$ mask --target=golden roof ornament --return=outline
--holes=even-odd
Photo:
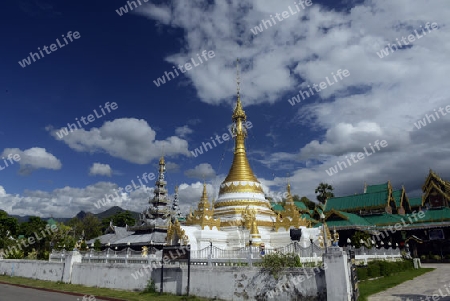
[[[214,212],[214,208],[211,208],[209,202],[207,194],[206,183],[203,183],[203,189],[202,196],[200,200],[198,205],[198,209],[193,212],[191,210],[186,219],[186,225],[199,225],[203,229],[207,226],[212,230],[215,226],[219,231],[220,227],[220,219],[214,219],[213,216]]]

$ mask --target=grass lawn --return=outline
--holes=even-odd
[[[69,292],[78,293],[84,295],[92,295],[99,299],[102,296],[126,300],[129,301],[146,301],[150,300],[155,301],[180,301],[184,300],[195,301],[205,301],[210,299],[188,296],[190,297],[165,294],[159,295],[159,293],[147,293],[133,292],[103,288],[89,287],[80,285],[66,284],[56,282],[37,280],[20,277],[0,276],[0,282],[7,283],[24,285],[37,288],[42,288],[55,290],[65,292]]]
[[[422,268],[401,272],[385,277],[374,280],[366,280],[359,283],[359,287],[360,293],[359,301],[367,301],[367,297],[374,294],[395,286],[431,271],[435,269],[431,268]]]

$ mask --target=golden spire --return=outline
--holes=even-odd
[[[204,183],[203,186],[203,191],[201,199],[199,203],[198,208],[200,210],[209,210],[210,208],[209,202],[207,194],[206,183]]]
[[[288,179],[287,189],[288,197],[291,197],[291,188],[289,180]]]
[[[253,173],[246,156],[245,143],[245,139],[247,136],[247,132],[245,126],[246,116],[244,111],[242,105],[240,98],[240,85],[239,64],[239,60],[237,60],[237,101],[232,115],[233,125],[232,131],[235,138],[235,146],[233,162],[227,177],[224,182],[237,181],[246,181],[259,182]],[[261,190],[262,193],[262,189],[257,189]]]

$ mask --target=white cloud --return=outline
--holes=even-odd
[[[291,117],[300,122],[310,140],[298,147],[298,152],[275,151],[260,162],[273,169],[287,168],[301,158],[309,168],[294,169],[291,182],[294,192],[314,198],[314,188],[322,181],[333,183],[340,194],[362,192],[363,182],[380,183],[390,180],[398,187],[404,184],[413,191],[420,187],[430,167],[442,172],[442,176],[450,178],[449,165],[446,155],[450,149],[450,116],[444,116],[420,130],[415,129],[414,122],[442,107],[450,106],[450,86],[445,83],[450,70],[450,33],[448,22],[450,7],[446,0],[414,2],[409,1],[369,0],[355,5],[348,11],[333,10],[313,2],[312,6],[254,36],[250,30],[264,19],[293,5],[291,0],[279,1],[235,0],[198,5],[190,0],[182,0],[160,7],[159,13],[141,12],[144,16],[184,30],[186,43],[182,51],[165,59],[173,64],[186,62],[202,49],[215,50],[216,57],[186,74],[203,102],[214,104],[231,101],[234,90],[234,67],[232,63],[236,57],[241,57],[243,105],[280,101],[289,106],[287,100],[309,85],[318,84],[340,69],[348,69],[351,75],[319,92],[320,101],[306,100],[297,105],[298,115]],[[352,152],[358,152],[377,139],[387,141],[389,146],[331,177],[324,171]],[[382,59],[376,54],[386,45],[420,30],[428,22],[436,22],[439,28],[414,41],[411,47],[399,50]],[[271,184],[284,185],[285,178],[276,178]]]
[[[14,195],[6,193],[4,188],[0,185],[0,207],[9,214],[20,215],[36,215],[42,217],[72,217],[82,210],[88,212],[99,213],[113,206],[119,206],[125,209],[133,211],[141,212],[148,207],[148,199],[152,195],[153,189],[145,186],[133,190],[129,193],[118,191],[119,185],[109,182],[99,182],[82,188],[66,187],[55,189],[49,192],[38,190],[26,190],[22,195],[18,194]],[[94,204],[99,204],[98,202],[109,195],[112,196],[106,206],[98,208]]]
[[[184,127],[177,127],[175,131],[176,135],[181,136],[179,137],[184,138],[188,135],[194,132],[193,131],[193,130],[189,128],[189,126],[187,125],[182,126]]]
[[[184,174],[188,177],[190,178],[207,179],[215,178],[216,174],[210,163],[201,163],[192,169],[186,170]]]
[[[22,174],[29,174],[35,170],[40,169],[48,169],[57,170],[61,169],[62,164],[61,164],[60,160],[56,158],[53,154],[47,152],[45,148],[33,147],[23,151],[17,148],[7,148],[3,150],[2,156],[6,157],[10,154],[14,155],[17,154],[20,156],[20,160],[17,162],[20,166],[19,173]]]
[[[180,207],[183,213],[188,213],[190,209],[194,210],[196,209],[202,195],[203,189],[203,183],[199,182],[196,182],[191,184],[184,183],[179,185],[179,191]],[[216,197],[215,185],[207,184],[207,189],[208,197],[210,205]]]
[[[87,131],[83,129],[79,129],[60,139],[74,150],[81,152],[105,152],[114,157],[120,158],[133,163],[142,164],[146,164],[154,159],[158,158],[163,154],[167,157],[182,155],[189,156],[188,145],[187,141],[174,136],[168,137],[164,140],[156,140],[156,132],[148,124],[145,120],[132,118],[123,118],[105,122],[99,129],[94,127]],[[55,130],[50,133],[58,140],[56,132],[60,130]]]
[[[98,175],[111,177],[112,173],[112,170],[109,164],[96,163],[92,163],[94,164],[90,167],[89,175],[93,175],[91,176]]]

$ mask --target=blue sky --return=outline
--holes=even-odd
[[[294,7],[294,1],[149,1],[121,16],[115,11],[126,5],[126,1],[115,0],[102,3],[83,1],[20,0],[7,2],[2,9],[8,14],[0,22],[2,41],[0,63],[0,151],[3,156],[18,153],[22,159],[0,171],[0,208],[12,214],[69,217],[81,210],[100,212],[93,204],[119,187],[124,187],[143,173],[156,173],[158,157],[166,155],[168,188],[172,194],[175,185],[180,185],[180,199],[183,210],[196,205],[201,193],[201,183],[205,178],[211,198],[218,194],[218,186],[227,174],[232,158],[232,141],[226,142],[196,157],[190,153],[214,136],[226,133],[236,96],[235,59],[241,58],[241,95],[248,119],[252,124],[247,141],[248,156],[253,170],[268,192],[283,191],[288,177],[294,193],[314,198],[314,189],[321,181],[333,184],[338,195],[361,192],[365,181],[372,184],[390,181],[397,187],[404,185],[411,195],[417,195],[429,168],[450,179],[448,156],[450,116],[443,116],[418,130],[413,123],[450,103],[447,82],[448,68],[449,32],[446,23],[450,10],[445,1],[425,1],[420,3],[380,1],[329,3],[318,1],[255,35],[251,29],[270,17]],[[381,59],[377,53],[388,44],[419,29],[428,22],[436,22],[439,28]],[[214,57],[159,87],[152,82],[177,65],[196,59],[203,50],[214,51]],[[108,103],[117,103],[117,108],[60,140],[55,132]],[[387,140],[388,146],[331,176],[325,171],[376,141]],[[111,204],[137,211],[144,211],[151,189],[136,189],[117,198]],[[80,37],[23,68],[18,63],[45,45],[49,46],[70,31],[79,32]],[[311,86],[332,78],[339,69],[348,70],[350,75],[292,106],[288,101]]]

